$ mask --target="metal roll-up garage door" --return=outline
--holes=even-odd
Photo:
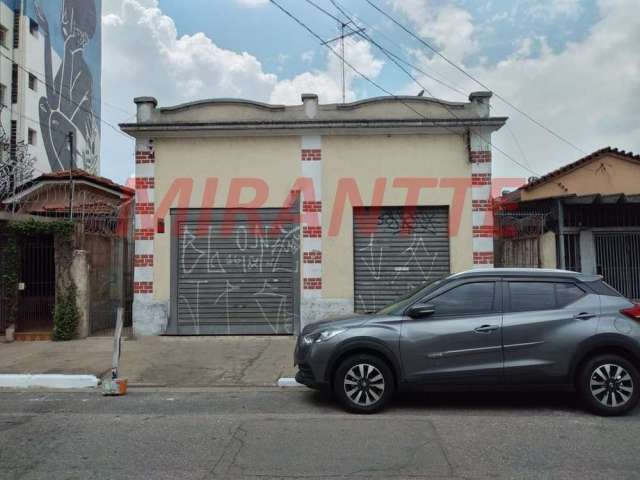
[[[295,210],[277,209],[215,209],[211,210],[172,210],[172,274],[171,317],[168,333],[193,335],[204,334],[292,334],[297,323],[299,308],[299,225]]]
[[[448,226],[449,222],[448,207],[390,207],[372,208],[354,208],[354,305],[357,312],[373,312],[389,304],[401,296],[427,282],[446,275],[450,272],[450,259]]]

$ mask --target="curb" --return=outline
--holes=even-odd
[[[283,378],[279,378],[276,385],[279,387],[288,388],[298,388],[303,387],[305,386],[297,382],[294,378],[282,377]]]
[[[40,388],[63,389],[96,388],[99,383],[98,378],[92,375],[75,375],[53,374],[0,374],[0,388]]]

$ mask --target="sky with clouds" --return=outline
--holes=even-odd
[[[640,153],[640,25],[637,0],[371,0],[451,60],[487,86],[587,153],[608,145]],[[299,104],[301,93],[318,93],[322,102],[341,102],[341,62],[315,38],[266,0],[103,0],[103,46],[102,109],[103,123],[101,174],[123,182],[133,171],[133,141],[111,127],[134,118],[134,96],[155,96],[163,106],[210,97],[236,97],[276,103]],[[346,41],[346,59],[362,73],[395,94],[417,94],[424,86],[432,96],[464,102],[469,92],[483,89],[392,23],[363,0],[334,0],[372,39],[413,66],[408,68],[419,84],[404,73],[376,47],[355,35]],[[494,175],[524,177],[543,173],[581,157],[581,153],[548,133],[494,97],[492,114],[509,116],[508,126],[494,136],[494,145],[508,155],[494,150]],[[339,35],[338,23],[301,0],[277,0],[325,40]],[[384,94],[347,68],[347,99],[351,100]],[[342,16],[330,0],[313,0],[335,16]]]

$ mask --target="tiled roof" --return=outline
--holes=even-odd
[[[606,147],[580,159],[533,180],[521,188],[528,190],[534,187],[547,182],[559,176],[575,170],[592,161],[605,156],[613,156],[630,160],[635,161],[640,163],[640,155],[610,147]]]
[[[119,192],[129,196],[135,195],[135,190],[131,188],[121,185],[105,177],[95,175],[80,169],[74,169],[71,173],[74,180],[84,180]],[[31,186],[42,181],[68,179],[70,175],[69,171],[55,171],[57,172],[46,173],[28,182],[23,187]],[[20,188],[21,191],[24,188]]]
[[[82,212],[83,214],[96,215],[112,215],[118,211],[118,206],[103,202],[92,202],[94,203],[74,204],[73,209],[76,212]],[[64,214],[69,213],[69,205],[59,205],[53,204],[44,206],[38,211],[34,210],[29,213],[57,214]]]

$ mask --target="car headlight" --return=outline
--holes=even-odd
[[[303,344],[308,345],[315,343],[321,343],[327,341],[332,338],[339,334],[344,332],[347,329],[328,329],[308,334],[303,337]]]

